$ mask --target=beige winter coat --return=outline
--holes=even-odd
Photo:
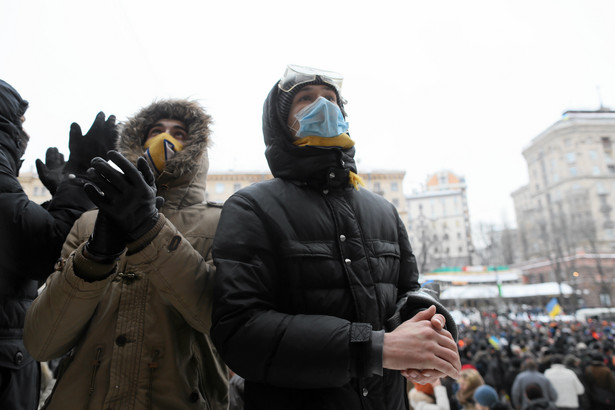
[[[221,208],[204,203],[207,156],[196,156],[197,164],[173,175],[164,172],[157,180],[158,194],[165,198],[159,222],[152,232],[160,231],[144,249],[132,254],[130,249],[139,249],[141,240],[129,245],[112,274],[103,280],[87,282],[75,275],[74,262],[77,257],[79,266],[85,263],[81,251],[93,228],[97,210],[85,213],[75,224],[64,245],[61,263],[58,270],[49,277],[46,288],[35,301],[27,315],[25,330],[26,345],[32,356],[41,361],[50,360],[71,352],[70,358],[63,363],[59,378],[47,404],[50,409],[226,409],[228,400],[227,371],[210,340],[212,280],[215,270],[212,263],[211,248]]]

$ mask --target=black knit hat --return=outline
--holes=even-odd
[[[294,97],[302,88],[311,85],[325,85],[336,93],[336,101],[345,119],[346,117],[346,113],[344,109],[344,104],[345,102],[337,89],[329,83],[324,81],[319,75],[314,80],[296,85],[288,91],[283,91],[280,87],[278,90],[278,96],[277,109],[280,120],[283,124],[287,123],[290,110]]]

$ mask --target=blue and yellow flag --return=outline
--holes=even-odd
[[[490,336],[490,338],[488,340],[491,345],[497,350],[499,350],[501,345],[500,340],[495,336]]]
[[[553,298],[547,303],[546,308],[546,310],[550,317],[554,317],[558,315],[562,312],[561,307],[558,302],[557,298]]]

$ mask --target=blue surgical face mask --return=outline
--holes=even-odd
[[[336,137],[348,131],[348,123],[345,119],[338,105],[330,101],[323,97],[319,97],[316,101],[298,111],[295,116],[300,126],[297,132],[297,137],[301,138],[309,136],[316,136],[328,138],[332,137]]]

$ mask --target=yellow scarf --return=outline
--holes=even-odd
[[[316,136],[310,136],[301,138],[293,142],[293,144],[302,147],[306,146],[325,147],[329,147],[334,146],[346,149],[353,147],[355,143],[345,132],[336,137],[328,138]],[[364,182],[360,176],[349,170],[349,180],[356,190],[359,190],[359,186],[365,186]]]

